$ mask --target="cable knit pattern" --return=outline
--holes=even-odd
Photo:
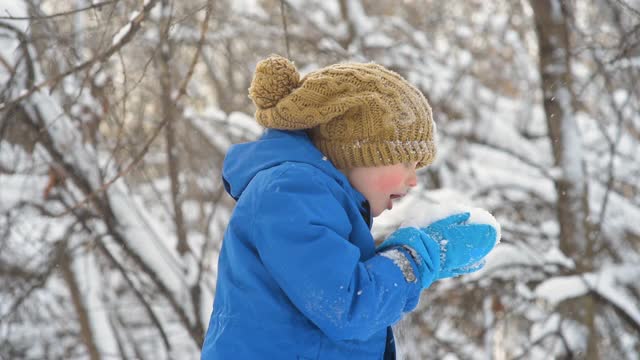
[[[435,159],[435,125],[433,121],[431,108],[421,92],[396,73],[374,63],[348,63],[331,65],[308,74],[301,79],[293,63],[280,56],[274,55],[258,63],[253,81],[249,90],[250,96],[257,107],[256,120],[265,127],[286,130],[307,130],[316,146],[339,168],[388,165],[416,161],[420,167],[430,164]]]

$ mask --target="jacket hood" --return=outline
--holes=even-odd
[[[320,169],[335,179],[338,183],[349,191],[357,193],[356,198],[365,198],[356,190],[352,188],[345,175],[338,170],[313,144],[305,131],[285,131],[268,129],[262,137],[255,141],[230,146],[224,161],[222,175],[226,191],[237,201],[245,189],[257,173],[263,170],[277,166],[285,162],[298,162],[310,164]]]

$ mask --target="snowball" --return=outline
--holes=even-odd
[[[494,216],[484,209],[477,207],[472,207],[457,203],[447,205],[437,204],[416,204],[421,206],[415,206],[405,220],[401,223],[400,227],[425,227],[434,222],[445,218],[452,215],[467,212],[471,214],[466,223],[473,224],[486,224],[491,226],[495,229],[497,234],[496,239],[496,244],[500,242],[501,236],[501,228]]]

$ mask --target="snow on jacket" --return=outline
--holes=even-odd
[[[398,266],[388,257],[377,255],[370,230],[372,220],[367,201],[329,161],[313,145],[304,131],[269,130],[257,141],[232,146],[226,156],[223,168],[223,178],[227,192],[238,201],[225,234],[219,259],[217,283],[213,310],[202,350],[202,359],[332,359],[395,359],[395,349],[391,327],[405,313],[414,309],[418,301],[420,290],[419,282],[407,282]]]

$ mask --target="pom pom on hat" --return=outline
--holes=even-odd
[[[279,101],[288,95],[299,86],[300,76],[294,64],[287,59],[278,55],[271,55],[270,57],[261,61],[257,64],[256,69],[249,91],[249,96],[259,109],[266,109],[274,107]]]

